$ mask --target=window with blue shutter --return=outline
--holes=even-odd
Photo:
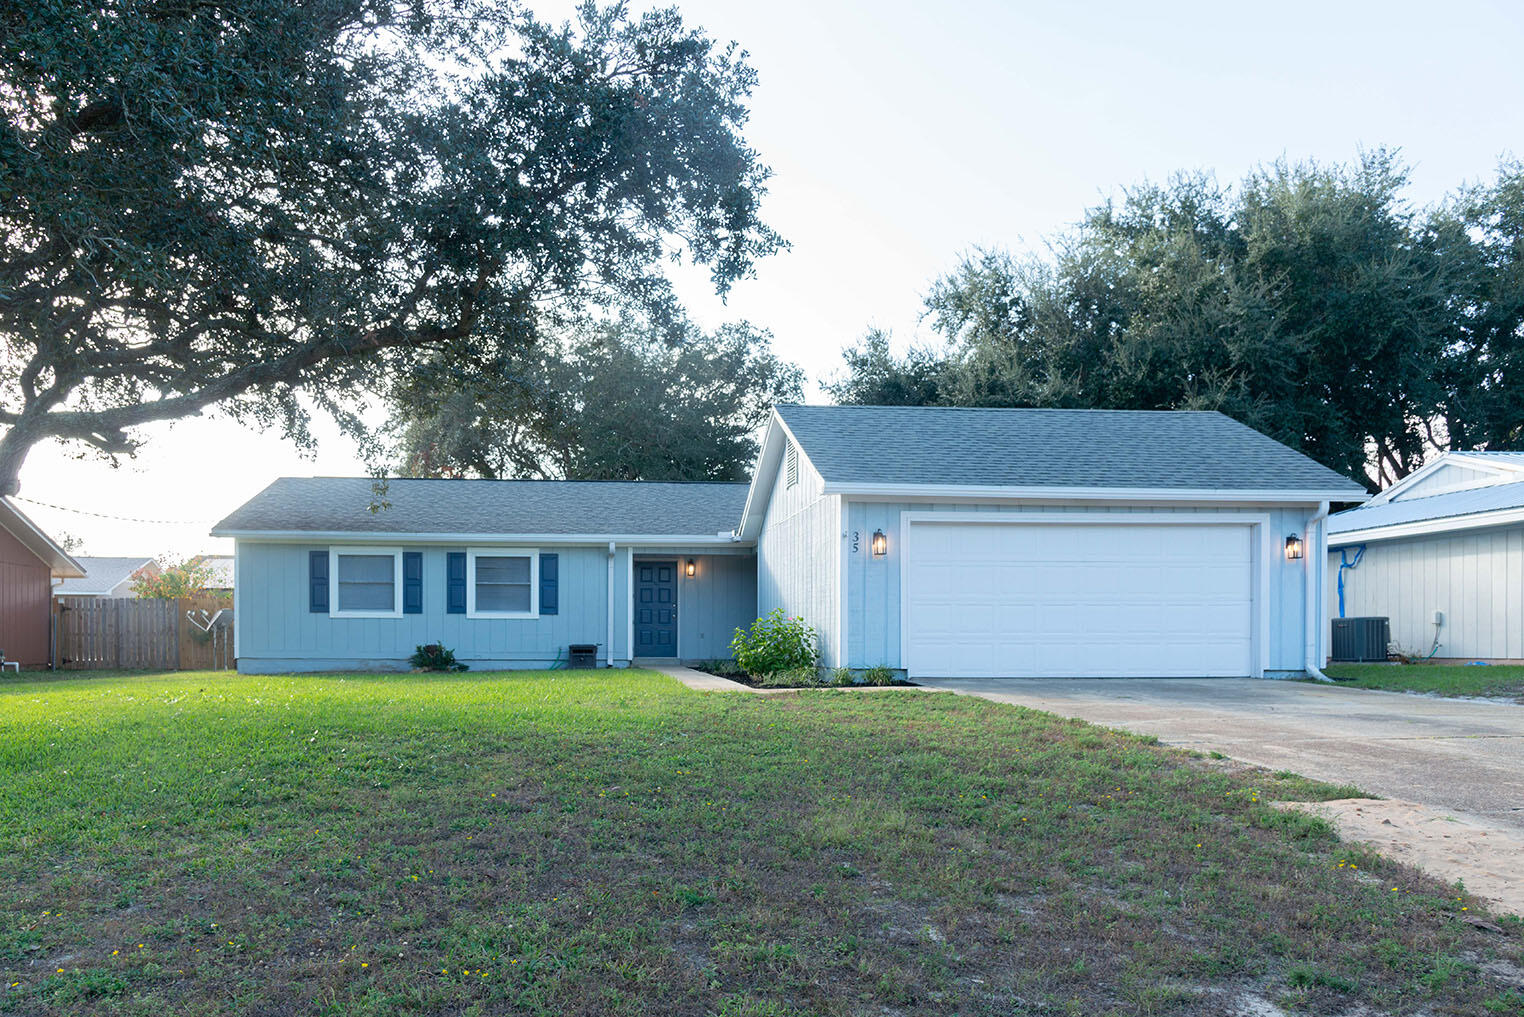
[[[403,614],[423,614],[423,556],[421,552],[403,552]]]
[[[466,558],[465,552],[449,552],[447,556],[447,614],[465,614],[467,609]]]
[[[558,553],[542,553],[539,557],[539,611],[541,615],[558,613]]]
[[[325,549],[309,551],[309,613],[329,613],[329,552]]]

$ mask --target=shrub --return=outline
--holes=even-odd
[[[453,651],[440,644],[417,645],[416,651],[409,659],[410,664],[415,670],[456,672],[468,671],[468,665],[457,661]]]
[[[877,686],[888,686],[896,683],[895,673],[889,668],[881,665],[865,670],[864,679],[868,685]]]
[[[749,630],[737,629],[730,645],[739,667],[749,675],[763,675],[781,671],[816,667],[816,633],[800,618],[790,618],[779,608],[753,622]]]
[[[856,681],[855,677],[851,669],[847,667],[840,667],[833,669],[831,674],[830,685],[838,687],[846,687],[854,685]]]

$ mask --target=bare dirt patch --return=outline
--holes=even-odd
[[[1332,822],[1343,839],[1367,843],[1392,859],[1424,869],[1432,875],[1450,882],[1461,881],[1468,892],[1495,903],[1501,911],[1524,915],[1524,837],[1474,817],[1440,812],[1410,801],[1356,798],[1314,802],[1278,803],[1279,807],[1312,813]]]

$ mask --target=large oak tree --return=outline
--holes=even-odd
[[[302,440],[313,404],[351,421],[356,398],[428,363],[512,353],[533,343],[546,316],[568,307],[617,306],[659,328],[680,319],[664,271],[675,258],[706,266],[721,292],[781,242],[758,218],[766,170],[742,137],[754,75],[736,48],[716,45],[669,10],[632,17],[622,8],[583,7],[576,25],[546,25],[515,4],[460,0],[40,0],[0,9],[0,490],[12,494],[27,451],[45,439],[77,441],[109,455],[132,451],[136,426],[217,407],[260,426],[277,425]]]
[[[1265,432],[1353,478],[1378,486],[1408,474],[1436,448],[1519,447],[1524,429],[1524,169],[1509,163],[1494,183],[1468,187],[1434,208],[1417,210],[1404,203],[1405,169],[1391,152],[1373,152],[1350,167],[1274,164],[1230,190],[1199,174],[1129,190],[1123,199],[1089,210],[1076,228],[1055,240],[1050,257],[1017,258],[1000,251],[980,251],[930,288],[926,315],[944,343],[896,356],[884,335],[871,334],[847,353],[847,372],[828,388],[839,401],[1145,409],[1216,408]]]
[[[468,372],[449,370],[416,373],[394,386],[390,400],[401,475],[686,481],[735,481],[747,478],[757,451],[756,436],[774,404],[802,399],[802,373],[772,353],[770,335],[741,322],[707,333],[686,326],[676,338],[628,319],[573,321],[512,359]]]

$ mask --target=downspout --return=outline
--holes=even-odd
[[[606,641],[606,666],[610,668],[614,667],[614,611],[615,599],[614,595],[615,563],[616,550],[614,541],[608,541],[607,571],[607,606],[606,610],[607,626]]]
[[[1321,539],[1320,526],[1329,514],[1330,506],[1329,501],[1321,501],[1316,513],[1309,519],[1304,540],[1306,566],[1305,571],[1305,658],[1304,669],[1308,676],[1321,682],[1332,683],[1332,679],[1322,672],[1319,656],[1322,622],[1316,615],[1317,594],[1316,579],[1326,567],[1327,552]],[[1315,568],[1314,562],[1322,562],[1322,568]]]

